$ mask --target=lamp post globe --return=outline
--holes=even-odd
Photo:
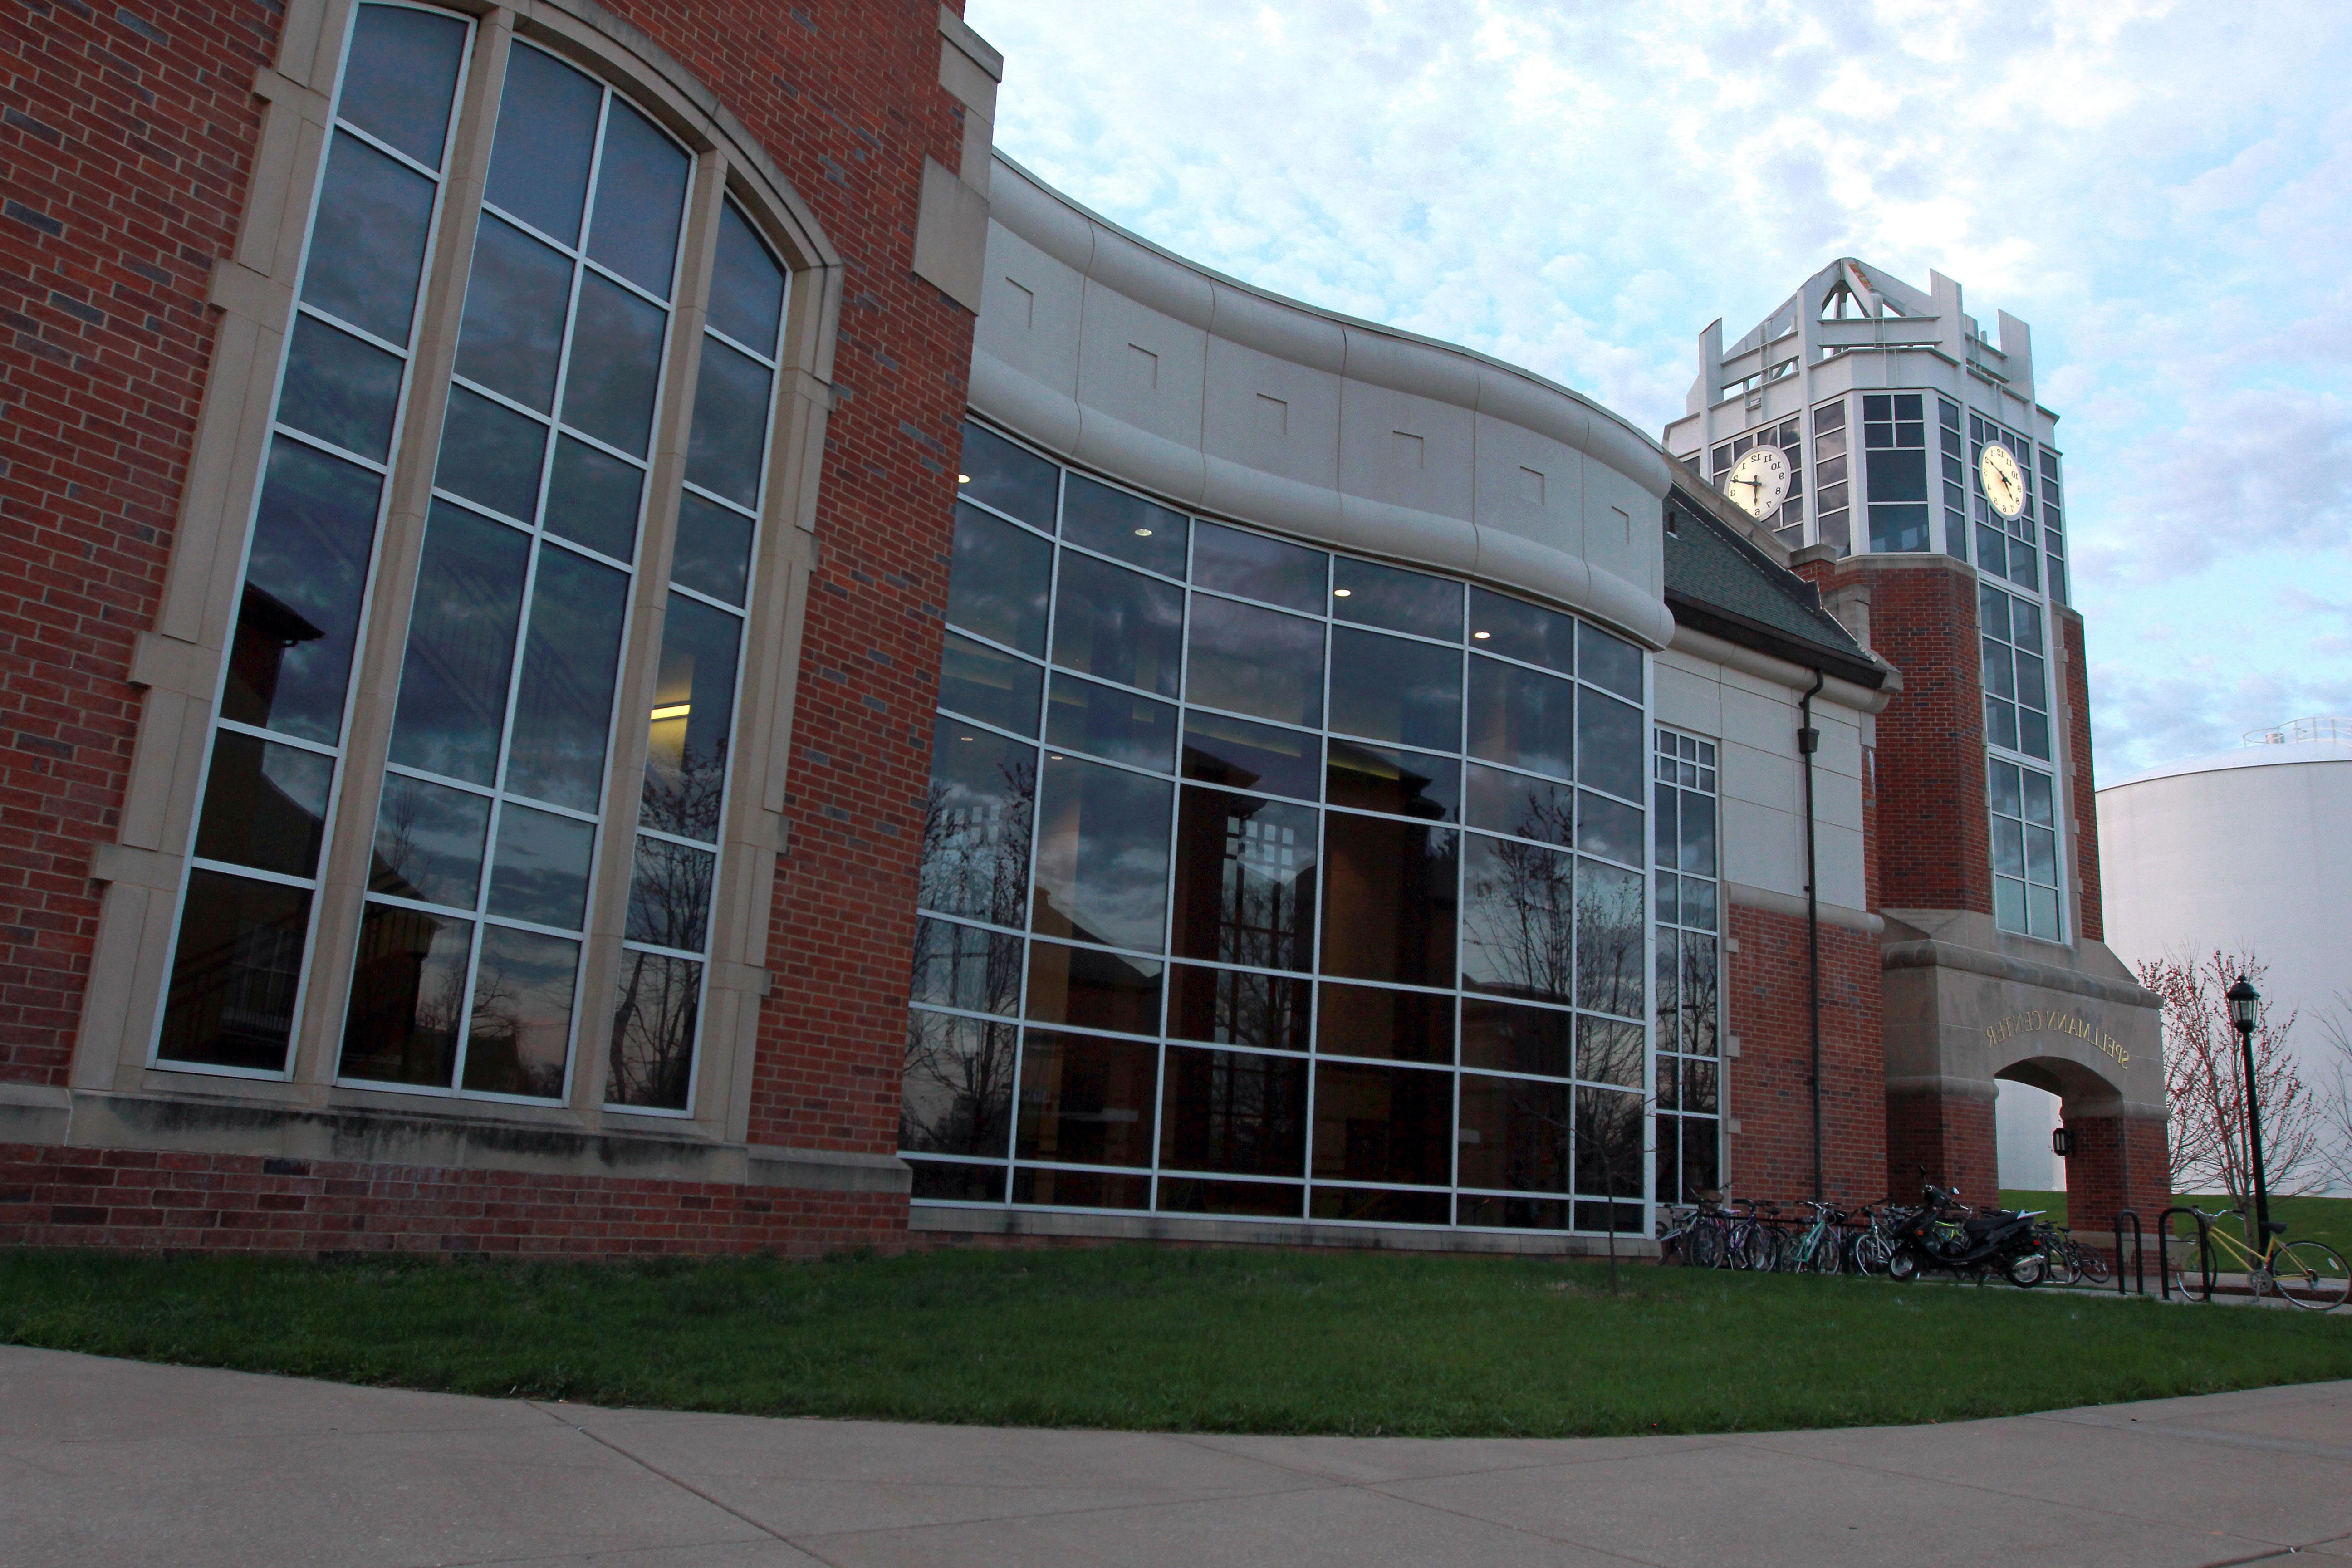
[[[2261,995],[2246,976],[2241,974],[2224,994],[2231,1023],[2239,1035],[2248,1125],[2251,1172],[2254,1189],[2256,1230],[2253,1245],[2258,1249],[2268,1247],[2270,1235],[2266,1184],[2263,1165],[2252,1037],[2259,1022]]]

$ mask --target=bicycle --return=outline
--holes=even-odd
[[[1846,1216],[1824,1203],[1809,1200],[1799,1205],[1812,1211],[1812,1220],[1782,1252],[1781,1267],[1789,1272],[1838,1273],[1843,1261],[1842,1238],[1838,1228]]]
[[[1697,1207],[1672,1209],[1667,1215],[1667,1228],[1660,1234],[1661,1262],[1677,1262],[1691,1268],[1714,1268],[1721,1265],[1724,1253],[1723,1233],[1725,1222],[1720,1211],[1708,1205]]]
[[[2284,1223],[2269,1222],[2261,1248],[2252,1247],[2252,1226],[2242,1207],[2215,1211],[2189,1210],[2209,1223],[2235,1215],[2247,1234],[2242,1241],[2210,1223],[2200,1226],[2199,1242],[2191,1244],[2196,1268],[2174,1261],[2171,1241],[2181,1238],[2165,1237],[2164,1266],[2173,1270],[2173,1282],[2186,1300],[2203,1301],[2210,1299],[2203,1281],[2215,1271],[2215,1245],[2244,1268],[2252,1295],[2258,1300],[2267,1289],[2301,1309],[2327,1312],[2352,1297],[2352,1275],[2340,1253],[2315,1240],[2285,1241]]]

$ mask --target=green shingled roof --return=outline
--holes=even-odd
[[[1884,677],[1868,654],[1820,604],[1813,587],[1734,531],[1678,489],[1669,500],[1671,525],[1663,541],[1665,596],[1678,621],[1801,663],[1824,666],[1839,675],[1875,688]]]

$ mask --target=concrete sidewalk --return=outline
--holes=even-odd
[[[971,1428],[619,1411],[379,1390],[0,1347],[0,1568],[107,1564],[236,1565],[590,1564],[618,1568],[1117,1564],[1454,1565],[1974,1563],[2210,1565],[2267,1562],[2299,1547],[2315,1564],[2352,1563],[2352,1382],[1944,1426],[1712,1437],[1548,1441],[1233,1437]]]

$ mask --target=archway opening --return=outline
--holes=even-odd
[[[2016,1079],[1997,1079],[1998,1097],[1995,1110],[1998,1182],[2003,1191],[2065,1191],[2065,1162],[2054,1152],[2053,1137],[2060,1124],[2062,1098],[2044,1089]]]

